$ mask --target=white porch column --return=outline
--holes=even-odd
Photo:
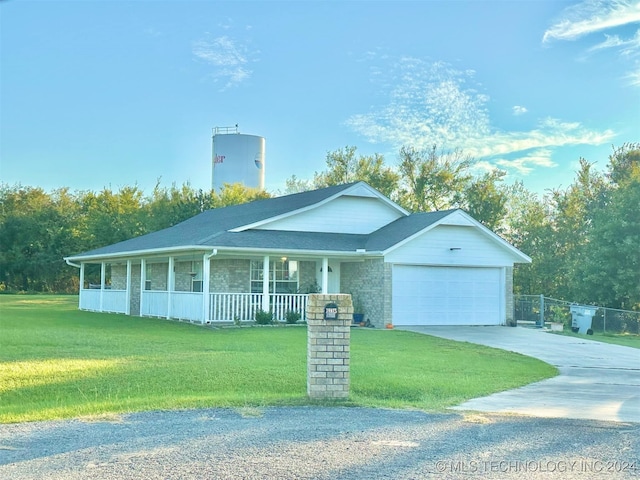
[[[84,285],[85,268],[85,264],[83,261],[80,265],[80,269],[79,290],[79,308],[83,307],[82,306],[82,300]]]
[[[146,260],[142,257],[140,267],[141,271],[140,276],[140,315],[142,318],[144,311],[143,307],[144,303],[144,295],[146,284]]]
[[[103,309],[103,299],[105,286],[106,278],[106,266],[105,262],[101,262],[101,281],[100,294],[99,309],[102,313]]]
[[[172,308],[172,293],[174,289],[174,280],[175,276],[174,267],[174,256],[169,256],[168,268],[167,283],[168,300],[167,315],[167,319],[171,318]]]
[[[264,256],[263,263],[263,287],[262,310],[267,312],[270,310],[269,287],[270,276],[269,267],[269,255]]]
[[[203,303],[203,311],[202,324],[210,320],[209,316],[210,304],[210,270],[211,254],[203,254],[203,266],[202,281]]]
[[[328,259],[329,258],[325,257],[322,260],[322,287],[321,285],[322,290],[321,294],[328,294]]]
[[[130,306],[132,287],[131,283],[132,277],[132,264],[131,260],[127,260],[126,281],[126,297],[125,314],[130,316]]]

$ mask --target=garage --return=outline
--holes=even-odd
[[[499,325],[504,323],[502,308],[504,303],[503,290],[503,269],[486,267],[481,268],[467,267],[439,267],[415,265],[394,265],[392,276],[392,315],[394,325]]]

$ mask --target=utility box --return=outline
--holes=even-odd
[[[572,317],[572,330],[574,333],[589,334],[593,334],[592,328],[592,320],[597,310],[597,307],[580,305],[571,305],[570,310]]]

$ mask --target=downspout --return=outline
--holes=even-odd
[[[68,258],[64,258],[67,265],[77,268],[80,270],[79,288],[78,293],[78,308],[81,309],[83,304],[82,293],[84,286],[84,264],[78,264],[71,262]]]

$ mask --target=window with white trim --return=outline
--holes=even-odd
[[[298,262],[293,260],[282,259],[269,262],[269,293],[293,294],[298,293],[299,285]],[[251,261],[250,275],[251,293],[263,293],[263,262],[259,260]]]
[[[191,286],[191,292],[203,292],[202,267],[202,262],[198,261],[191,261],[191,269],[190,274],[192,279]]]

